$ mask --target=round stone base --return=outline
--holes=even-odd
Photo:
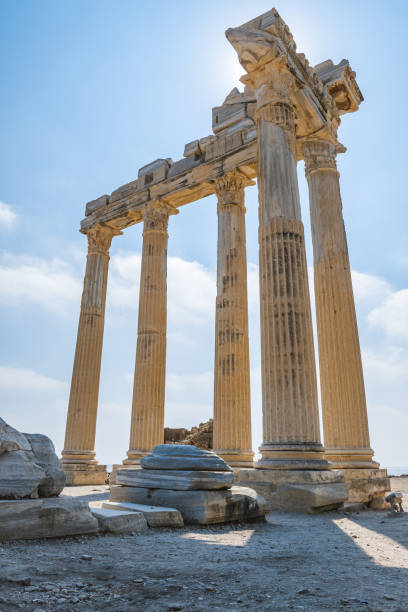
[[[331,464],[333,468],[338,469],[379,469],[379,464],[373,461],[373,450],[369,448],[356,449],[344,448],[325,448],[325,457]]]

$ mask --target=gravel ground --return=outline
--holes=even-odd
[[[17,541],[0,545],[0,610],[68,610],[89,611],[108,610],[117,612],[130,610],[150,612],[176,610],[227,611],[238,610],[352,610],[408,612],[408,512],[400,518],[390,518],[386,512],[367,511],[349,515],[339,512],[311,516],[271,513],[266,523],[216,526],[210,528],[152,529],[145,534],[120,536],[107,535],[49,540]],[[95,500],[107,498],[106,487],[66,488],[65,493]],[[393,479],[393,489],[405,491],[405,505],[408,510],[408,478]]]

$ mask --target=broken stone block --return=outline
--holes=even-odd
[[[25,433],[24,435],[29,442],[35,457],[35,461],[45,472],[45,477],[41,482],[38,489],[39,497],[45,497],[58,496],[65,486],[66,478],[64,471],[60,468],[60,462],[55,452],[54,444],[48,437],[42,434],[29,434]]]
[[[142,533],[148,530],[148,525],[144,515],[140,512],[119,511],[114,509],[98,508],[91,508],[92,515],[97,519],[100,531],[112,533]]]
[[[221,472],[232,472],[232,468],[220,457],[212,452],[201,449],[194,446],[178,444],[162,444],[154,447],[152,454],[142,458],[140,463],[143,469],[160,470],[191,470]]]
[[[178,470],[160,470],[133,468],[125,468],[117,470],[116,477],[116,483],[133,487],[141,487],[180,490],[210,490],[227,489],[231,487],[234,480],[233,472],[188,471]]]
[[[45,497],[59,495],[65,484],[65,476],[62,470],[52,442],[48,437],[40,434],[24,434],[19,432],[0,419],[0,499],[13,499]]]
[[[127,512],[141,512],[145,518],[149,527],[182,527],[184,523],[181,513],[177,509],[173,508],[162,507],[124,502],[102,502],[102,508],[103,508]]]
[[[32,451],[17,450],[1,454],[0,457],[0,499],[8,499],[37,498],[39,485],[46,477],[45,471],[39,465],[35,463]]]
[[[263,519],[268,511],[267,505],[264,499],[252,489],[240,487],[234,487],[225,491],[186,491],[159,489],[153,489],[113,485],[111,489],[110,502],[129,502],[139,504],[173,507],[179,510],[186,524],[214,524],[235,521],[247,521]]]
[[[87,203],[86,205],[85,216],[89,216],[101,208],[105,206],[109,203],[109,196],[105,194],[94,200]]]
[[[0,541],[19,539],[28,539],[58,537],[85,534],[93,534],[98,532],[98,521],[92,515],[86,502],[73,498],[55,498],[27,499],[19,500],[0,500]]]

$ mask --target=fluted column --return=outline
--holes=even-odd
[[[96,225],[87,232],[88,242],[88,252],[77,338],[67,418],[64,449],[62,453],[62,467],[67,471],[84,471],[96,465],[94,449],[103,338],[109,255],[109,250],[113,236],[123,233],[104,225]],[[70,474],[71,480],[75,480],[75,475]]]
[[[214,387],[214,451],[221,456],[230,464],[236,466],[251,466],[253,459],[251,428],[250,377],[248,326],[247,270],[246,249],[244,191],[245,185],[252,183],[236,170],[228,173],[216,181],[216,191],[218,198],[218,244],[215,352]]]
[[[372,460],[373,452],[370,447],[364,382],[347,243],[344,225],[335,147],[330,141],[312,139],[303,142],[303,152],[309,189],[314,258],[314,274],[321,389],[322,412],[326,457],[337,467],[349,468],[378,467]]]
[[[241,62],[249,72],[241,80],[250,85],[257,99],[256,111],[259,206],[259,262],[260,284],[262,375],[263,441],[260,451],[262,456],[257,467],[275,469],[329,469],[320,439],[315,358],[303,226],[301,217],[296,168],[296,143],[294,113],[290,95],[295,87],[293,77],[285,61],[271,52],[271,61],[252,65],[243,54]],[[239,40],[235,42],[238,52],[243,52],[242,32],[238,32]]]
[[[154,446],[163,442],[166,363],[167,299],[167,263],[168,223],[169,215],[179,212],[173,207],[161,200],[148,204],[144,212],[143,242],[139,302],[138,333],[136,356],[129,451],[125,464],[138,463],[141,457],[151,452]]]

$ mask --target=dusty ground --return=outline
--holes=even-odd
[[[218,527],[151,530],[145,535],[79,537],[66,539],[17,542],[2,544],[0,548],[0,611],[19,609],[38,612],[42,610],[115,611],[210,610],[214,611],[251,610],[374,610],[408,611],[408,513],[400,518],[389,518],[386,512],[367,511],[352,515],[336,512],[313,516],[292,515],[272,513],[265,524],[230,525]],[[393,488],[405,492],[405,506],[408,511],[408,479],[393,479]],[[65,492],[87,498],[91,488],[67,488]],[[93,487],[93,499],[105,499],[104,487]]]

